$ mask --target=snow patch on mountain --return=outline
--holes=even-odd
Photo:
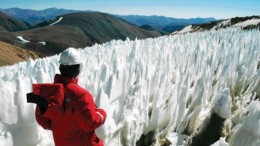
[[[108,117],[104,125],[97,130],[98,135],[103,138],[106,146],[134,146],[138,143],[144,145],[154,145],[169,142],[173,145],[191,145],[199,130],[204,128],[206,119],[214,114],[224,119],[223,128],[223,138],[219,137],[210,142],[215,145],[228,143],[232,146],[259,145],[260,129],[259,119],[260,107],[259,103],[260,75],[259,63],[260,55],[260,32],[256,30],[244,31],[240,29],[228,29],[226,30],[212,31],[199,33],[168,36],[152,39],[129,41],[113,41],[100,45],[96,45],[78,50],[84,59],[82,72],[79,77],[79,84],[90,91],[99,107],[103,108],[107,111]],[[10,66],[0,68],[0,145],[29,146],[27,145],[50,146],[54,145],[51,132],[43,129],[37,125],[34,115],[35,104],[26,103],[26,94],[32,91],[31,83],[53,83],[54,74],[59,73],[59,54],[55,56],[36,60],[31,60]]]
[[[181,34],[191,32],[193,31],[192,26],[193,25],[189,25],[187,26],[181,30],[179,31],[177,31],[171,34]]]
[[[54,25],[62,21],[63,17],[60,17],[57,21],[49,25],[50,26]]]
[[[243,21],[245,22],[240,22],[234,25],[234,26],[239,27],[246,27],[250,25],[258,25],[260,23],[260,19],[258,19],[252,18],[254,19]]]
[[[46,42],[40,41],[42,42],[38,42],[38,43],[44,45],[42,46],[46,45]]]
[[[21,36],[17,36],[17,38],[21,44],[22,43],[24,44],[27,43],[31,42],[25,39]]]
[[[236,27],[240,27],[243,29],[259,29],[258,24],[259,26],[260,22],[259,16],[254,16],[250,17],[238,17],[225,20],[221,20],[213,22],[210,22],[206,24],[197,24],[199,25],[193,24],[195,25],[190,25],[178,31],[172,33],[171,35],[181,34],[191,32],[197,32],[206,31],[223,29],[231,27],[232,28]],[[249,26],[251,27],[248,27]]]
[[[227,19],[229,20],[225,20],[219,23],[215,26],[212,28],[216,30],[220,28],[226,27],[230,27],[231,25],[231,19]]]

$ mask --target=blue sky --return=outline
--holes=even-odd
[[[260,0],[177,0],[114,0],[0,0],[0,8],[9,8],[14,7],[34,9],[38,10],[53,7],[69,9],[82,10],[93,10],[115,14],[120,14],[127,15],[131,14],[142,15],[160,15],[179,18],[205,17],[225,18],[229,18],[239,16],[260,15]]]

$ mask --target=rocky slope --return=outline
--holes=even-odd
[[[22,21],[20,21],[14,18],[10,17],[7,15],[1,12],[0,13],[0,31],[19,31],[24,30],[29,28],[29,25]]]
[[[125,40],[127,37],[133,40],[137,38],[141,39],[150,38],[161,36],[160,32],[153,30],[147,30],[143,29],[119,19],[111,15],[102,13],[94,12],[80,12],[78,13],[68,14],[60,16],[45,22],[39,24],[33,28],[22,31],[11,32],[7,31],[3,33],[0,33],[0,40],[20,47],[24,49],[36,52],[41,55],[47,56],[56,54],[61,52],[65,49],[69,47],[82,48],[82,47],[91,46],[97,43],[101,44],[102,43],[110,41],[114,39],[119,40],[117,39]]]
[[[25,50],[13,45],[3,42],[0,41],[0,66],[7,65],[11,65],[15,63],[28,60],[29,58],[34,59],[35,59],[40,57],[34,52]]]

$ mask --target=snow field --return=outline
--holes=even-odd
[[[189,145],[193,138],[204,125],[204,121],[214,112],[226,121],[223,127],[224,137],[214,145],[221,143],[236,146],[250,145],[254,146],[259,145],[260,129],[260,105],[259,101],[260,93],[260,32],[256,30],[246,31],[239,29],[228,29],[226,30],[168,36],[152,39],[129,41],[113,41],[100,45],[96,45],[80,50],[84,62],[82,72],[79,77],[79,84],[90,91],[95,98],[97,105],[105,109],[108,114],[107,122],[97,130],[98,135],[103,138],[106,146],[134,146],[141,136],[151,133],[157,146],[160,139],[166,138],[174,145]],[[26,93],[31,92],[31,83],[53,82],[53,77],[58,71],[58,63],[59,55],[48,58],[33,60],[6,67],[0,68],[0,108],[0,145],[9,146],[13,145],[26,146],[30,145],[45,146],[53,146],[53,141],[50,133],[37,126],[34,115],[34,105],[26,103]]]
[[[244,28],[249,26],[258,25],[260,23],[260,19],[254,18],[252,18],[252,19],[236,23],[236,24],[231,25],[231,19],[228,19],[221,22],[219,22],[210,30],[214,30],[223,29],[227,27],[233,27],[231,28],[238,27]],[[194,27],[196,26],[189,25],[182,29],[183,30],[173,32],[171,35],[176,35],[186,33],[190,33],[194,31],[201,31],[204,29],[199,27],[201,26]],[[211,23],[210,21],[209,23]]]
[[[245,22],[240,22],[234,25],[235,26],[242,27],[246,27],[250,25],[258,25],[260,23],[260,19],[250,19],[252,20],[243,21]]]

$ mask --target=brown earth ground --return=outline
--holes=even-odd
[[[30,58],[35,59],[40,57],[36,54],[37,53],[31,51],[25,50],[16,46],[3,42],[0,41],[0,66],[11,65],[16,63],[19,62],[28,60]]]

